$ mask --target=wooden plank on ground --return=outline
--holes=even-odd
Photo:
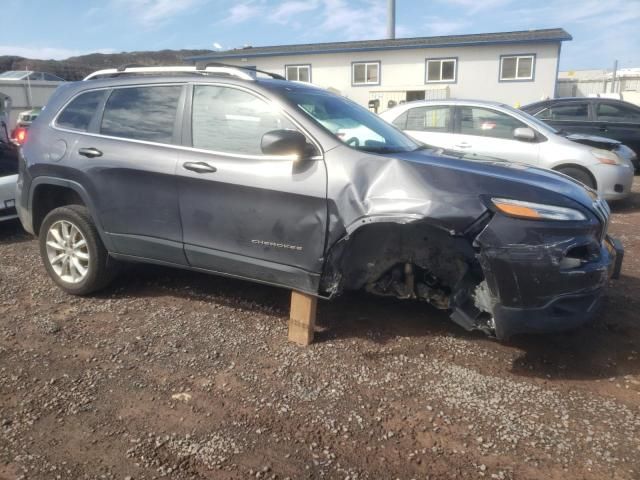
[[[316,315],[317,305],[317,298],[313,296],[300,292],[292,291],[291,299],[290,316],[288,327],[288,340],[304,346],[311,344],[313,341]]]

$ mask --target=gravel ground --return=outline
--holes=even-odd
[[[622,276],[609,290],[606,308],[592,325],[568,334],[519,338],[505,344],[463,331],[447,320],[447,315],[422,304],[355,295],[319,305],[319,331],[314,345],[304,349],[286,342],[287,291],[194,273],[147,266],[133,266],[102,294],[81,299],[63,294],[45,275],[34,240],[14,222],[0,226],[0,479],[60,479],[243,478],[436,479],[466,478],[640,479],[640,255],[640,178],[636,178],[634,198],[614,208],[611,232],[621,238],[627,251]]]

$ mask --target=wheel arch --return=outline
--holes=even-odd
[[[83,205],[88,209],[92,219],[96,226],[99,235],[106,248],[111,251],[108,236],[105,235],[94,204],[85,188],[79,183],[72,180],[42,176],[33,180],[30,190],[29,203],[29,209],[32,213],[32,225],[35,236],[39,234],[39,230],[43,220],[49,212],[55,208],[67,205]]]
[[[586,173],[592,180],[596,191],[598,188],[598,184],[597,180],[591,171],[586,167],[582,165],[570,162],[562,162],[552,167],[552,170],[560,172],[559,171],[564,168],[574,168],[582,171]]]
[[[339,294],[344,290],[363,287],[366,283],[375,281],[377,276],[383,275],[395,264],[412,263],[441,276],[453,288],[466,273],[470,265],[477,263],[471,241],[468,236],[455,233],[450,229],[416,216],[398,215],[399,216],[367,217],[358,220],[350,225],[343,236],[329,247],[325,260],[320,285],[321,295],[330,297]]]

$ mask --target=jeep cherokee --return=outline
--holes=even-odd
[[[451,319],[468,330],[480,330],[501,339],[517,333],[562,330],[578,326],[592,317],[609,277],[619,273],[623,251],[619,243],[607,236],[608,206],[596,193],[564,175],[531,167],[434,150],[418,143],[356,103],[314,86],[286,81],[275,74],[267,79],[235,67],[124,68],[97,72],[83,81],[61,85],[31,127],[30,137],[22,148],[16,201],[23,228],[39,237],[41,254],[48,274],[65,291],[82,296],[108,285],[119,261],[147,262],[225,275],[302,291],[326,299],[348,290],[365,290],[375,294],[422,300],[451,312]]]

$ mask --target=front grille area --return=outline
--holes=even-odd
[[[593,202],[593,208],[596,214],[602,225],[600,240],[602,241],[607,232],[609,223],[610,214],[611,212],[607,202],[601,199],[598,199]]]

